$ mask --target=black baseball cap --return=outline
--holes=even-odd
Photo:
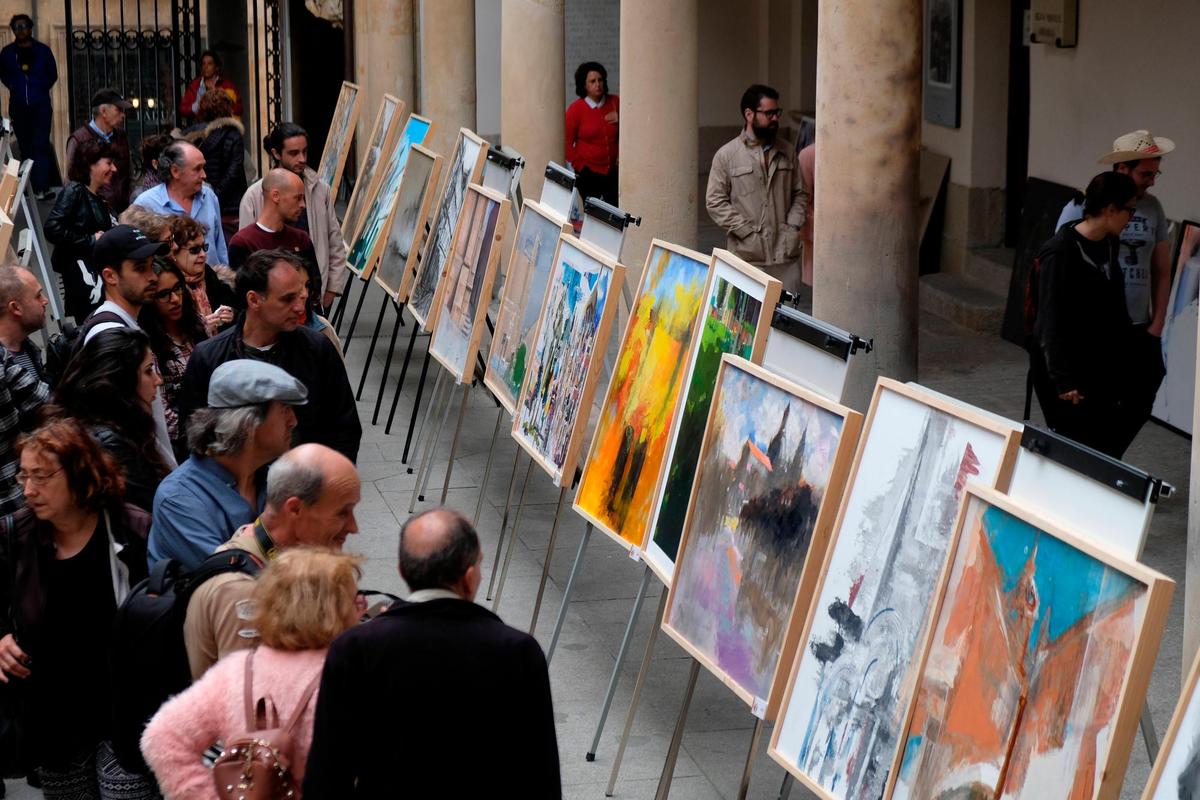
[[[141,230],[132,226],[121,224],[108,230],[94,243],[93,258],[97,273],[105,267],[119,267],[124,260],[140,260],[154,255],[165,254],[169,251],[169,243],[151,239]]]
[[[127,111],[133,108],[133,104],[127,100],[118,92],[111,88],[101,88],[92,96],[91,107],[94,108],[106,104],[115,105]]]

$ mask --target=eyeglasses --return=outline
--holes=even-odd
[[[1136,212],[1136,206],[1126,206],[1121,209],[1131,215]]]
[[[780,107],[775,109],[770,109],[766,110],[756,109],[755,113],[762,114],[770,119],[777,119],[781,117],[784,112]]]
[[[197,255],[203,252],[208,252],[209,248],[209,244],[206,242],[199,245],[195,245],[183,248],[193,255]]]
[[[184,289],[184,284],[180,283],[169,289],[164,289],[156,292],[153,296],[156,301],[165,301],[169,299],[174,295],[182,296]]]
[[[62,467],[49,472],[32,472],[20,471],[16,473],[16,479],[19,485],[23,485],[27,483],[31,483],[36,486],[43,485],[53,476],[62,471]]]
[[[1162,174],[1161,170],[1139,170],[1135,173],[1143,178],[1156,178]]]

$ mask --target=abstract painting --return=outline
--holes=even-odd
[[[649,528],[650,534],[645,549],[646,564],[666,583],[670,581],[687,510],[704,430],[723,353],[731,353],[758,364],[781,287],[779,282],[725,250],[717,249],[713,257],[713,274],[703,306],[703,318],[689,358],[688,378],[668,447],[669,457]]]
[[[1195,393],[1197,335],[1200,313],[1200,223],[1185,221],[1180,224],[1180,241],[1175,260],[1174,280],[1167,309],[1162,341],[1163,360],[1167,371],[1156,397],[1152,415],[1159,420],[1188,434],[1192,434]]]
[[[361,100],[360,87],[356,84],[343,80],[317,171],[318,178],[328,185],[332,196],[336,198],[354,128],[357,122]]]
[[[505,409],[513,413],[529,362],[532,356],[533,341],[550,277],[559,234],[570,229],[552,210],[530,199],[523,204],[514,244],[509,261],[486,366],[485,383]]]
[[[347,238],[356,233],[364,205],[374,197],[380,165],[391,151],[405,107],[403,101],[391,94],[384,94],[367,146],[359,174],[348,202],[342,221],[343,236]]]
[[[398,302],[404,301],[419,250],[426,232],[427,221],[443,158],[415,143],[411,148],[391,219],[386,228],[386,244],[375,275],[376,281]]]
[[[430,120],[411,114],[394,145],[387,169],[355,235],[350,243],[347,264],[363,280],[369,279],[371,271],[383,252],[386,239],[383,234],[387,222],[391,217],[396,207],[398,194],[412,146],[424,142],[431,134],[433,124]]]
[[[408,308],[423,330],[431,331],[436,321],[436,297],[463,200],[469,183],[480,183],[488,149],[487,143],[469,130],[460,128],[454,151],[450,159],[432,228],[417,264],[415,278],[408,299]]]
[[[901,741],[892,797],[901,800],[935,798],[1093,798],[1118,796],[1174,582],[1132,561],[1126,561],[1035,518],[998,493],[969,488],[949,572],[927,646],[906,733]]]
[[[701,314],[711,266],[710,258],[655,239],[651,247],[605,398],[573,508],[627,549],[643,544],[678,399],[684,383],[686,363]]]
[[[1200,797],[1200,693],[1196,692],[1200,670],[1200,653],[1194,660],[1183,689],[1148,782],[1141,800],[1193,800]]]
[[[729,354],[719,358],[713,397],[690,491],[690,506],[671,586],[662,628],[752,707],[771,698],[779,666],[789,664],[809,597],[799,595],[805,560],[814,541],[826,542],[862,416]]]
[[[528,365],[514,415],[513,438],[544,468],[556,486],[570,486],[574,479],[574,473],[602,364],[593,354],[606,348],[618,304],[609,300],[619,295],[626,269],[595,246],[564,233],[560,234],[542,311],[534,332]]]
[[[448,369],[458,383],[470,383],[475,371],[475,359],[483,329],[501,248],[510,201],[498,192],[475,185],[470,185],[463,202],[456,233],[452,242],[440,299],[442,304],[429,346],[430,354]]]
[[[949,549],[961,497],[968,479],[1006,487],[1017,443],[1017,425],[915,386],[881,378],[877,384],[852,473],[806,625],[781,716],[772,737],[771,755],[824,798],[876,799],[882,793],[915,678],[912,668]]]

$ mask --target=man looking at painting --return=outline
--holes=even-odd
[[[706,206],[713,221],[727,233],[727,249],[781,281],[785,291],[798,291],[801,280],[799,261],[800,228],[805,223],[806,195],[792,144],[778,137],[779,120],[783,113],[778,103],[778,91],[768,86],[756,84],[749,87],[742,96],[740,105],[745,126],[738,137],[722,146],[714,157],[706,190]]]

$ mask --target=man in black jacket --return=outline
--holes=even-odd
[[[461,798],[501,794],[533,799],[561,798],[559,763],[547,664],[535,639],[502,623],[493,613],[472,602],[480,582],[480,546],[476,533],[464,515],[445,509],[434,509],[410,518],[400,530],[399,571],[414,593],[377,618],[348,631],[334,642],[327,655],[315,713],[314,738],[307,762],[304,789],[305,800],[363,800],[367,798]]]
[[[198,345],[188,363],[181,386],[181,419],[186,419],[194,409],[204,407],[212,370],[225,361],[249,357],[279,366],[304,384],[308,391],[308,404],[297,409],[296,443],[319,443],[337,450],[352,460],[356,460],[362,432],[354,398],[340,354],[327,337],[302,325],[307,313],[306,266],[295,254],[280,250],[264,250],[254,253],[238,271],[235,291],[246,302],[246,310],[232,327]]]

